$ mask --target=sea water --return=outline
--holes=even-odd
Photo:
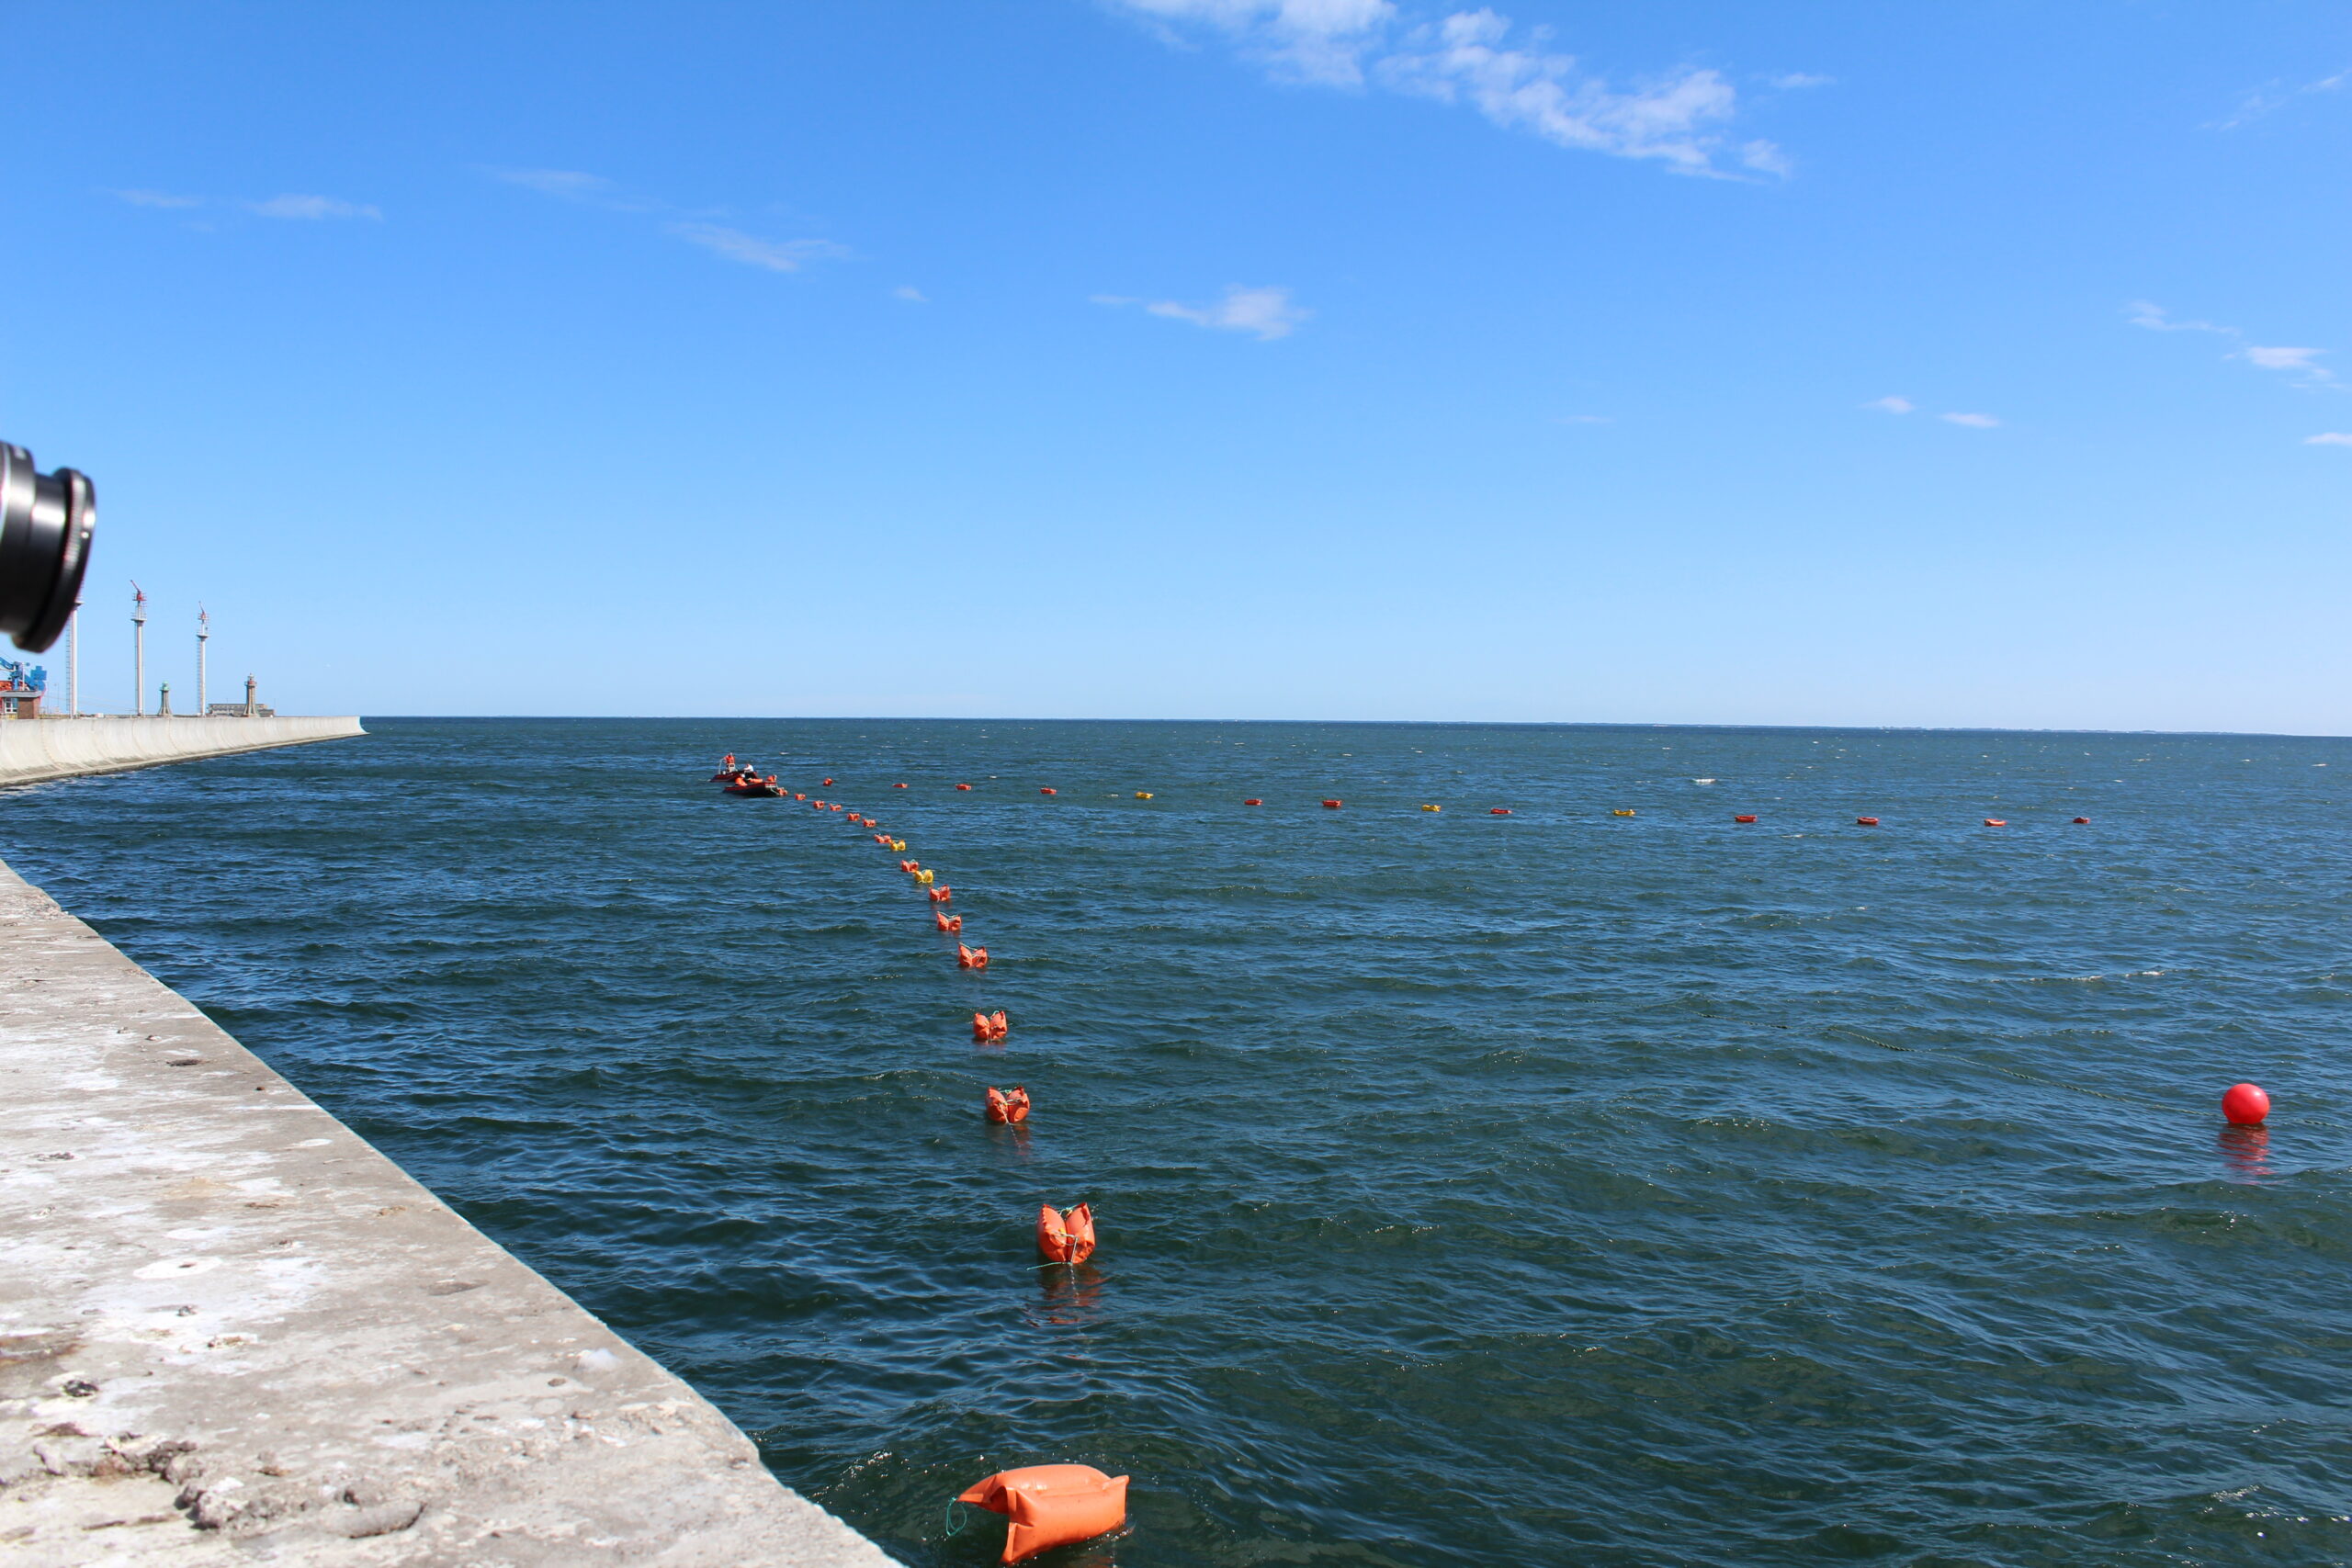
[[[916,1565],[992,1562],[1001,1531],[943,1505],[996,1469],[1069,1461],[1134,1476],[1130,1530],[1058,1564],[2176,1564],[2352,1560],[2352,742],[2278,738],[1642,728],[742,720],[653,722],[375,720],[368,739],[23,789],[0,799],[0,852],[517,1254],[695,1385],[754,1435],[775,1472]],[[883,824],[947,886],[990,967],[962,972],[922,894],[847,813],[722,795],[707,775],[729,750]],[[1102,1242],[1088,1268],[1037,1267],[1036,1207],[1091,1202]],[[2226,1130],[2217,1100],[2240,1078],[2272,1091],[2267,1129]],[[985,1125],[983,1088],[1021,1082],[1035,1100],[1027,1127]],[[1005,1009],[1006,1045],[974,1045],[969,1013]]]

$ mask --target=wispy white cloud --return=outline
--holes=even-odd
[[[1286,336],[1312,314],[1293,303],[1287,288],[1229,286],[1222,299],[1206,306],[1195,307],[1171,300],[1153,301],[1144,307],[1152,315],[1184,321],[1208,329],[1250,333],[1264,342]]]
[[[2288,86],[2274,82],[2248,96],[2228,117],[2210,124],[2207,128],[2222,130],[2233,130],[2274,112],[2304,96],[2338,91],[2352,84],[2352,69],[2346,69],[2300,85]]]
[[[548,195],[573,200],[600,200],[609,198],[617,192],[611,180],[589,173],[569,170],[514,168],[491,168],[486,171],[492,177]]]
[[[668,232],[740,263],[778,272],[796,272],[811,261],[846,258],[852,253],[833,242],[819,239],[770,241],[719,225],[704,222],[680,222],[668,225]]]
[[[1807,73],[1786,73],[1769,78],[1770,85],[1783,90],[1803,90],[1834,85],[1836,78],[1826,74]]]
[[[380,221],[382,215],[379,208],[316,195],[283,194],[263,201],[246,203],[247,209],[258,215],[275,219],[312,221],[319,220],[363,219]]]
[[[2260,367],[2267,369],[2304,372],[2325,378],[2330,373],[2312,363],[2312,359],[2325,351],[2307,347],[2269,346],[2247,344],[2239,353],[2241,357]]]
[[[1219,300],[1200,307],[1174,300],[1148,301],[1136,297],[1104,294],[1089,295],[1091,303],[1114,307],[1142,305],[1148,313],[1215,330],[1247,332],[1266,342],[1286,336],[1313,313],[1293,302],[1290,290],[1284,288],[1230,285]]]
[[[1113,0],[1114,6],[1160,24],[1162,37],[1180,42],[1183,36],[1165,24],[1191,23],[1210,26],[1234,37],[1245,56],[1266,67],[1280,79],[1335,85],[1360,85],[1363,80],[1363,62],[1398,15],[1391,0]]]
[[[854,254],[840,243],[822,238],[768,239],[709,220],[707,217],[657,199],[632,193],[605,177],[578,170],[493,167],[480,171],[495,179],[552,197],[617,212],[662,218],[664,232],[725,258],[772,272],[795,273],[813,262],[846,259]]]
[[[2305,445],[2352,446],[2352,433],[2336,433],[2331,432],[2312,435],[2305,438]]]
[[[930,303],[928,298],[918,288],[912,286],[899,286],[892,290],[894,297],[902,300],[917,303]]]
[[[2335,386],[2336,378],[2332,372],[2313,362],[2326,351],[2316,348],[2250,344],[2242,329],[2199,320],[2177,320],[2154,302],[2139,300],[2125,305],[2126,317],[2132,323],[2146,329],[2163,332],[2194,332],[2222,336],[2235,345],[2225,357],[2242,360],[2259,368],[2288,373],[2300,378],[2297,384],[2307,387]]]
[[[2236,330],[2197,320],[2174,320],[2164,308],[2147,300],[2130,301],[2123,309],[2132,323],[2146,329],[2164,332],[2188,331],[2218,333],[2233,337],[2240,335]]]
[[[1947,412],[1939,416],[1941,420],[1957,425],[1977,429],[1989,429],[2000,427],[2002,422],[1996,417],[1979,412]]]
[[[1736,178],[1753,175],[1785,177],[1792,166],[1786,153],[1770,142],[1753,139],[1733,145],[1723,132],[1738,107],[1736,89],[1717,70],[1681,68],[1623,91],[1583,71],[1574,56],[1545,49],[1542,28],[1517,39],[1510,19],[1484,6],[1414,21],[1389,0],[1106,0],[1117,8],[1159,25],[1163,36],[1183,41],[1185,27],[1221,35],[1279,79],[1344,87],[1375,85],[1391,91],[1472,107],[1498,127],[1525,132],[1566,148],[1659,162],[1676,172]]]
[[[123,189],[111,192],[119,199],[131,205],[153,209],[194,209],[204,205],[204,197],[142,189]]]
[[[1906,414],[1915,411],[1916,405],[1909,400],[1898,395],[1890,395],[1865,402],[1861,406],[1867,409],[1874,409],[1896,414]]]

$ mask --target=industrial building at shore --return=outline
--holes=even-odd
[[[0,1061],[14,1103],[0,1141],[0,1564],[277,1562],[301,1566],[650,1563],[683,1568],[884,1568],[891,1560],[842,1522],[776,1482],[728,1417],[462,1218],[82,921],[0,865]],[[34,718],[0,719],[0,788],[365,734],[358,718],[231,714]]]

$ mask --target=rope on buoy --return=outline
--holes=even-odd
[[[2043,1087],[2061,1089],[2149,1109],[2191,1114],[2186,1108],[2043,1077],[1967,1056],[1961,1056],[1957,1059],[1989,1071]],[[1825,1026],[1829,1032],[1845,1033],[1890,1052],[1937,1055],[1941,1058],[1942,1054],[1883,1041],[1851,1026],[1832,1024]]]
[[[1984,1062],[1972,1056],[1944,1057],[1942,1054],[1883,1041],[1849,1025],[1832,1024],[1822,1026],[1830,1032],[1841,1032],[1890,1052],[1935,1055],[1942,1059],[1956,1059],[1983,1069],[2042,1087],[2058,1089],[2147,1109],[2204,1119],[2204,1113],[2185,1106],[2068,1083]],[[2302,1124],[2342,1131],[2343,1125],[2324,1119],[2298,1117]]]

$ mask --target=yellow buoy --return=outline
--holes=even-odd
[[[1434,812],[1442,811],[1442,806],[1435,804],[1424,804],[1419,808],[1424,811]]]
[[[894,840],[890,841],[894,852],[902,852],[908,848],[905,840]]]
[[[1153,795],[1149,792],[1136,792],[1135,798],[1148,800],[1153,798]]]
[[[1635,810],[1618,808],[1611,811],[1611,816],[1625,818],[1631,818],[1636,815]]]
[[[924,869],[916,874],[916,879],[920,885],[929,886],[933,883],[935,876],[935,871],[929,869]]]

